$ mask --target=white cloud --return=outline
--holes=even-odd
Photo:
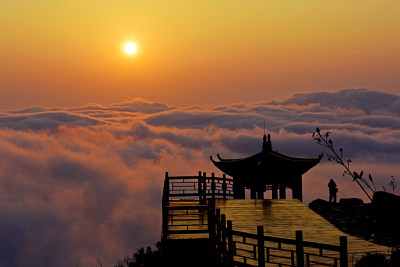
[[[140,246],[153,245],[160,237],[161,212],[160,207],[162,184],[165,170],[174,175],[195,175],[199,170],[220,173],[209,160],[209,156],[219,153],[226,158],[249,156],[261,150],[264,118],[268,132],[272,135],[273,149],[290,156],[307,157],[316,157],[325,150],[313,142],[311,135],[316,126],[332,132],[335,144],[344,148],[345,156],[353,159],[355,171],[364,170],[372,173],[379,187],[388,185],[390,175],[396,176],[400,169],[400,141],[399,96],[364,90],[345,90],[335,93],[320,93],[296,95],[286,100],[247,105],[239,104],[212,106],[169,107],[165,104],[136,99],[108,106],[93,103],[82,107],[70,108],[32,107],[20,110],[3,111],[0,118],[0,214],[3,219],[0,223],[0,266],[94,266],[98,258],[106,265],[114,264],[115,260],[135,251]],[[327,183],[331,177],[336,180],[339,187],[339,197],[365,197],[349,177],[343,177],[340,167],[325,160],[304,176],[304,197],[306,202],[327,197]]]

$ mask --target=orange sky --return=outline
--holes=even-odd
[[[90,102],[111,103],[133,97],[141,97],[174,105],[237,102],[256,102],[300,92],[325,90],[334,91],[344,88],[361,87],[397,93],[400,87],[398,72],[400,68],[400,0],[330,1],[313,0],[185,1],[81,1],[20,0],[0,2],[0,109],[37,105],[78,105]],[[128,41],[136,42],[138,49],[137,55],[129,57],[123,52],[123,44]]]

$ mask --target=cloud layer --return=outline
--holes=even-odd
[[[95,266],[98,259],[107,266],[142,246],[152,245],[160,239],[161,211],[161,195],[164,172],[169,171],[171,175],[195,175],[199,170],[221,174],[209,161],[209,156],[219,153],[226,158],[249,156],[260,151],[265,119],[267,131],[271,133],[273,149],[290,156],[316,157],[325,150],[313,142],[311,135],[316,126],[333,133],[333,140],[339,147],[343,147],[345,156],[352,159],[354,170],[364,170],[372,174],[378,187],[384,186],[389,190],[390,175],[398,175],[400,167],[400,96],[364,89],[348,89],[333,93],[298,94],[280,101],[267,101],[263,103],[178,107],[170,107],[166,104],[147,101],[138,98],[108,106],[93,104],[72,108],[29,107],[22,110],[0,111],[0,231],[0,266]],[[324,160],[303,177],[305,202],[318,198],[327,198],[327,184],[330,178],[335,178],[339,187],[339,197],[365,197],[350,179],[342,176],[342,169],[333,163]]]

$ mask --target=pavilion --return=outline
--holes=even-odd
[[[235,159],[223,159],[217,154],[219,161],[215,161],[211,156],[210,158],[216,167],[229,176],[233,177],[233,191],[234,199],[245,199],[245,188],[250,189],[250,194],[252,199],[263,199],[265,190],[272,190],[272,199],[278,199],[278,190],[280,199],[286,199],[286,188],[292,189],[292,198],[302,200],[303,196],[302,189],[302,175],[319,163],[322,157],[322,153],[318,158],[298,158],[287,156],[272,150],[272,145],[270,135],[267,137],[264,133],[263,140],[262,151],[250,157]]]

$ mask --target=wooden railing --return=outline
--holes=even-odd
[[[162,215],[163,219],[162,226],[162,238],[166,239],[168,235],[204,233],[210,233],[207,227],[208,223],[208,210],[206,204],[207,199],[217,199],[215,198],[226,199],[233,198],[233,182],[232,178],[227,178],[225,174],[221,177],[216,177],[213,172],[208,178],[205,172],[199,171],[198,176],[170,176],[166,172],[164,182],[162,202]],[[195,199],[199,201],[198,205],[190,205],[170,206],[170,199],[174,200],[181,199]]]
[[[207,234],[209,233],[208,224],[209,226],[208,220],[209,216],[208,211],[208,205],[197,205],[195,206],[167,206],[166,208],[168,215],[168,227],[165,232],[167,236],[170,235],[184,234],[188,235],[199,234],[203,233]]]
[[[214,211],[215,207],[210,201],[209,210],[209,219],[210,239],[215,245],[222,264],[228,266],[253,266],[264,267],[268,263],[278,266],[297,266],[301,267],[308,266],[335,266],[348,267],[347,237],[342,235],[339,239],[341,245],[333,245],[314,242],[304,241],[302,231],[296,231],[295,235],[295,239],[282,238],[264,235],[264,231],[263,226],[257,226],[257,234],[248,233],[234,230],[232,226],[232,221],[226,220],[226,216],[220,213],[219,208]]]
[[[198,176],[191,176],[171,177],[166,173],[164,184],[162,203],[162,239],[164,240],[174,235],[188,235],[201,234],[208,237],[217,250],[218,260],[224,266],[253,266],[264,267],[267,263],[279,266],[337,266],[348,267],[347,242],[347,236],[340,237],[340,245],[333,245],[314,242],[304,241],[302,231],[296,231],[294,239],[265,236],[263,226],[257,226],[257,234],[243,232],[232,229],[232,221],[226,219],[225,214],[220,214],[220,210],[215,208],[215,198],[232,198],[232,180],[225,177],[219,178],[214,176],[208,177],[200,172]],[[172,200],[178,197],[185,199],[191,198],[196,201],[194,206],[192,201],[190,205],[170,205]],[[206,203],[208,198],[208,206]]]
[[[200,170],[198,176],[169,176],[167,171],[165,175],[164,194],[168,194],[168,198],[184,198],[195,197],[204,202],[208,198],[221,198],[225,199],[233,197],[233,182],[232,178],[227,178],[225,174],[221,177],[216,177],[212,172],[211,177],[207,177],[205,171],[203,174]]]

